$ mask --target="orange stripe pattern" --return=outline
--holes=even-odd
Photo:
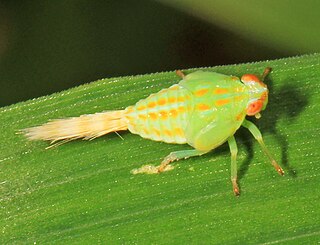
[[[167,89],[164,89],[155,94],[151,95],[145,99],[139,101],[135,106],[131,106],[127,108],[127,118],[129,122],[128,129],[133,133],[141,135],[142,137],[158,141],[163,141],[169,143],[175,143],[182,144],[186,143],[184,131],[187,125],[188,120],[187,119],[191,106],[187,106],[190,102],[190,92],[178,85],[174,85]]]

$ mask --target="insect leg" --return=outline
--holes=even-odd
[[[159,173],[165,171],[167,167],[171,162],[180,160],[181,159],[186,159],[190,157],[197,156],[199,156],[204,154],[208,151],[201,151],[194,149],[190,150],[187,150],[172,152],[167,156],[163,160],[158,168],[158,171]]]
[[[239,188],[237,182],[237,161],[236,163],[237,154],[238,150],[236,141],[234,137],[235,136],[232,136],[228,138],[228,142],[231,154],[231,180],[233,187],[234,194],[237,196],[240,194]]]
[[[264,143],[261,132],[260,131],[253,123],[245,119],[242,125],[242,126],[246,127],[251,133],[254,137],[257,140],[266,156],[268,157],[271,163],[279,174],[282,175],[284,175],[284,171],[283,170],[274,159]]]
[[[130,173],[137,174],[142,173],[151,174],[162,173],[160,172],[168,171],[173,169],[173,166],[169,165],[172,161],[177,161],[184,158],[185,159],[194,156],[199,156],[204,154],[208,152],[209,151],[201,151],[194,149],[190,150],[187,150],[172,152],[167,156],[164,159],[159,166],[146,165],[141,167],[137,169],[133,169]]]

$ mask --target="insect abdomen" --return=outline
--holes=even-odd
[[[127,111],[128,127],[129,131],[133,133],[138,134],[142,137],[158,141],[163,141],[169,143],[175,143],[182,144],[186,143],[185,133],[184,131],[187,125],[189,113],[191,108],[190,104],[191,100],[189,92],[181,86],[176,84],[167,89],[164,89],[155,94],[151,95],[145,99],[141,100],[133,106],[128,107],[126,110]]]

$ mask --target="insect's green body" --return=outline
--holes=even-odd
[[[272,157],[263,142],[261,133],[255,125],[249,121],[245,120],[246,115],[260,117],[260,111],[265,109],[268,101],[268,90],[262,79],[270,72],[270,68],[266,68],[261,81],[256,75],[246,74],[239,78],[212,72],[196,71],[185,76],[180,70],[176,73],[183,78],[179,83],[172,86],[137,102],[134,106],[129,106],[124,110],[110,111],[66,119],[54,120],[40,126],[23,130],[28,138],[34,140],[48,140],[55,142],[60,140],[64,142],[79,138],[92,139],[109,133],[127,129],[131,132],[149,139],[171,143],[184,144],[188,143],[193,149],[170,153],[162,162],[160,166],[155,167],[148,165],[131,171],[135,174],[140,173],[158,173],[172,169],[169,163],[176,160],[204,154],[214,149],[228,140],[231,153],[231,177],[234,193],[238,195],[236,155],[237,157],[237,145],[233,135],[241,125],[249,129],[261,146],[263,151],[269,158],[272,164],[280,174],[284,172]]]
[[[128,127],[131,132],[153,140],[182,144],[187,143],[196,149],[202,151],[208,151],[213,149],[225,142],[241,126],[246,114],[246,110],[249,100],[249,94],[248,90],[244,84],[240,82],[239,78],[212,72],[206,72],[198,71],[185,76],[178,84],[151,95],[147,98],[138,102],[135,106],[128,107]]]
[[[170,143],[175,143],[182,144],[187,143],[195,149],[191,150],[173,152],[166,157],[158,167],[148,165],[132,171],[134,174],[141,173],[157,173],[171,169],[168,164],[173,161],[194,156],[202,155],[214,149],[228,140],[231,153],[231,179],[233,186],[234,194],[239,195],[239,188],[237,184],[237,167],[236,163],[237,149],[237,145],[234,136],[233,136],[240,126],[247,127],[257,140],[275,168],[282,175],[283,171],[273,158],[265,146],[260,132],[256,126],[249,121],[245,120],[246,115],[260,117],[260,111],[265,109],[268,102],[268,90],[266,85],[262,82],[265,76],[270,72],[270,68],[266,68],[261,81],[256,75],[246,74],[239,78],[212,72],[197,71],[186,75],[180,73],[183,79],[179,83],[139,101],[136,105],[126,108],[126,116],[128,128],[132,133],[138,134],[145,138]]]

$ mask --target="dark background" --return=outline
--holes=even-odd
[[[89,1],[85,0],[55,1],[4,1],[0,3],[0,106],[6,105],[48,94],[102,78],[149,73],[194,67],[211,66],[278,58],[303,53],[298,50],[283,50],[263,44],[258,40],[246,37],[194,16],[176,8],[153,1]]]

